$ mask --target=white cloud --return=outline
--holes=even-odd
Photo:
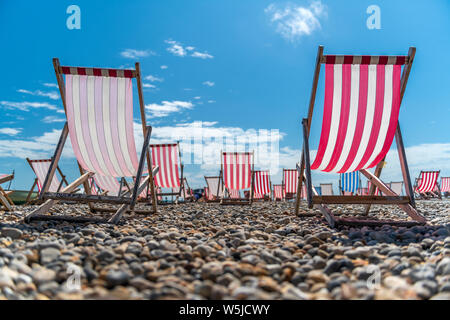
[[[120,53],[121,56],[125,58],[133,59],[146,57],[150,55],[155,55],[155,53],[151,51],[147,50],[140,50],[130,49],[126,49]]]
[[[58,88],[58,85],[54,83],[43,83],[44,86],[54,88]]]
[[[215,103],[217,101],[213,100],[209,100],[206,102],[211,103]]]
[[[29,111],[31,107],[32,108],[44,108],[46,109],[55,111],[59,113],[64,113],[64,110],[58,108],[56,105],[50,104],[46,102],[18,102],[4,101],[0,101],[0,106],[2,106],[7,109],[18,109],[22,111]]]
[[[199,96],[195,96],[196,97],[192,98],[198,100],[202,98]]]
[[[303,36],[311,35],[313,31],[322,28],[319,19],[327,15],[327,11],[326,6],[321,3],[321,1],[314,1],[307,7],[297,6],[292,4],[288,4],[281,7],[275,4],[270,4],[265,10],[266,14],[268,14],[272,23],[276,24],[276,31],[281,34],[282,37],[289,41],[294,42],[298,40]]]
[[[50,92],[44,92],[40,90],[31,91],[23,89],[18,89],[17,92],[31,95],[36,96],[40,96],[49,98],[53,100],[58,100],[60,97],[59,93],[54,91]]]
[[[152,82],[162,82],[164,79],[151,75],[149,75],[144,78],[144,79],[149,81]]]
[[[194,46],[183,46],[180,42],[169,39],[164,41],[171,46],[166,49],[175,56],[184,57],[188,55],[192,57],[204,59],[210,59],[214,58],[214,56],[206,52],[204,52],[196,51]]]
[[[13,136],[14,136],[22,132],[22,128],[0,128],[0,134],[8,135]]]
[[[201,84],[211,87],[215,85],[215,82],[209,81],[205,81]]]
[[[166,65],[161,65],[160,68],[164,70],[168,68],[168,66]]]
[[[152,84],[144,83],[142,84],[143,88],[156,88],[156,86]]]
[[[194,106],[191,102],[183,101],[178,101],[174,100],[176,101],[164,101],[160,104],[153,103],[145,106],[145,109],[150,112],[149,116],[152,118],[161,117],[165,117],[171,114],[172,113],[180,112],[184,109],[190,109]]]
[[[55,116],[47,116],[42,119],[42,122],[47,123],[51,123],[64,122],[67,120],[63,118],[59,118]]]

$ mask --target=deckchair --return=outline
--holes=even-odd
[[[441,189],[441,193],[445,195],[447,198],[450,194],[450,177],[441,177],[441,186],[440,184]]]
[[[295,169],[283,169],[283,173],[282,182],[284,189],[284,199],[288,200],[289,199],[293,199],[295,193],[296,194],[297,193],[297,189],[298,171]]]
[[[253,161],[254,157],[254,152],[221,152],[221,167],[220,176],[224,184],[224,186],[230,194],[230,198],[222,197],[220,204],[246,204],[251,205],[253,200],[254,190],[254,175],[252,174],[254,170],[254,165]],[[250,195],[249,199],[241,198],[234,198],[237,192],[244,189],[250,189]]]
[[[0,205],[4,205],[3,206],[6,211],[11,211],[12,209],[13,202],[9,196],[13,191],[7,190],[9,191],[4,190],[1,186],[1,184],[2,184],[6,182],[11,181],[14,179],[14,173],[12,174],[0,174],[0,201]]]
[[[33,184],[27,196],[26,201],[27,204],[30,203],[30,199],[35,188],[37,185],[38,193],[40,192],[45,181],[52,159],[48,159],[32,160],[26,157],[26,159],[36,176]],[[61,182],[55,173],[49,187],[49,192],[59,192],[64,183],[67,186],[69,184],[58,165],[56,168],[61,178]]]
[[[402,195],[403,193],[403,181],[398,181],[400,182],[391,182],[389,186],[392,191],[399,195]]]
[[[241,200],[240,190],[239,192],[239,190],[231,189],[226,189],[227,193],[229,198],[235,200]]]
[[[333,195],[333,190],[332,183],[330,183],[322,184],[321,182],[320,186],[321,190],[321,194],[324,195]]]
[[[354,171],[356,172],[352,172],[340,174],[339,184],[339,188],[341,193],[341,195],[355,195],[361,183],[360,178],[359,171]]]
[[[183,179],[183,184],[182,186],[183,190],[182,194],[185,202],[189,200],[190,201],[194,201],[195,197],[194,197],[192,189],[190,188],[186,178]]]
[[[220,176],[204,176],[207,185],[208,191],[208,196],[206,199],[207,202],[219,202],[222,197],[224,192],[223,181]]]
[[[159,166],[159,171],[154,178],[156,187],[171,189],[171,192],[161,192],[160,196],[175,196],[176,201],[181,196],[183,179],[183,165],[181,161],[181,153],[178,141],[177,143],[167,144],[152,144],[150,145],[152,161],[155,166]]]
[[[140,69],[140,65],[136,62],[134,70],[92,68],[61,66],[59,60],[55,58],[53,63],[67,121],[63,129],[42,189],[38,199],[46,201],[24,219],[27,223],[33,220],[57,220],[117,223],[126,211],[134,212],[137,198],[147,184],[150,184],[153,200],[153,210],[145,212],[156,212],[156,195],[154,191],[153,176],[158,170],[157,166],[153,167],[149,154],[149,144],[151,132],[151,126],[147,126],[145,118],[145,107],[143,99]],[[45,215],[57,200],[67,200],[81,202],[87,202],[91,210],[94,203],[106,203],[119,205],[114,214],[109,218],[62,216]],[[81,176],[58,193],[48,191],[52,180],[68,135],[69,135],[74,153],[77,159]],[[90,195],[89,178],[97,174],[112,177],[136,177],[136,182],[132,194],[112,196]],[[144,141],[139,161],[136,151],[133,126],[132,78],[136,79]],[[86,194],[76,194],[70,193],[82,183]],[[147,162],[148,176],[141,183],[145,162]],[[94,211],[111,211],[111,208],[99,208]]]
[[[266,199],[266,196],[270,196],[268,198],[270,201],[271,185],[270,177],[270,173],[267,169],[267,171],[254,171],[253,176],[254,174],[254,193],[253,198],[257,200],[262,200]]]
[[[381,195],[382,193],[378,187],[376,185],[375,188],[374,195]],[[367,181],[367,188],[369,191],[372,187],[372,185],[371,181]],[[390,187],[388,186],[390,185],[386,184],[387,187]]]
[[[357,194],[360,195],[368,195],[368,188],[364,187],[360,187],[359,189],[358,187],[358,191]]]
[[[415,204],[398,118],[402,98],[404,94],[415,53],[415,48],[410,48],[408,56],[379,56],[323,55],[323,47],[319,45],[307,118],[303,119],[303,146],[298,181],[300,187],[305,180],[307,188],[307,198],[309,209],[317,204],[327,221],[333,227],[340,224],[351,225],[381,225],[386,224],[409,225],[426,222],[425,218],[415,210]],[[319,170],[325,172],[346,173],[358,171],[373,183],[368,196],[318,196],[313,186],[311,178],[311,170]],[[345,218],[336,218],[326,204],[366,204],[366,211],[373,204],[397,204],[415,221],[404,222]],[[385,157],[391,145],[395,135],[404,182],[405,182],[407,197],[398,196],[379,179],[385,161]],[[310,163],[309,138],[321,64],[325,64],[324,110],[321,135],[314,163]],[[384,196],[373,195],[376,186],[386,195]],[[299,211],[300,192],[297,193],[296,215]],[[374,174],[366,170],[376,166]]]
[[[440,171],[421,171],[417,180],[417,185],[416,189],[417,193],[421,194],[426,198],[431,198],[436,197],[442,199],[440,188],[438,182],[439,175]]]
[[[281,200],[285,199],[284,198],[284,189],[282,184],[278,184],[280,185],[273,185],[273,195],[274,201]]]

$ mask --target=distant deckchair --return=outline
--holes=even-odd
[[[352,195],[356,194],[358,189],[361,184],[361,181],[359,171],[355,171],[355,172],[344,173],[340,174],[339,187],[340,191],[342,195]]]
[[[174,143],[170,144],[151,144],[150,146],[153,165],[159,166],[159,172],[154,177],[156,187],[171,189],[171,192],[161,192],[160,196],[175,196],[176,201],[181,196],[182,188],[183,190],[182,183],[184,182],[183,175],[183,165],[181,161],[181,152],[179,147],[179,143]]]
[[[222,197],[221,204],[252,204],[254,192],[254,175],[252,174],[254,170],[254,152],[221,152],[221,169],[220,176],[224,184],[224,186],[230,194],[230,198]],[[245,189],[250,189],[250,194],[249,199],[241,198],[235,198],[235,193]]]
[[[440,171],[421,171],[417,180],[416,192],[423,196],[425,198],[433,198],[438,197],[436,198],[442,199],[440,188],[438,181]]]
[[[27,196],[26,201],[27,204],[30,203],[30,200],[36,186],[39,194],[45,181],[52,159],[48,159],[32,160],[26,157],[26,159],[36,176],[33,184]],[[55,169],[57,170],[61,178],[61,182],[55,173],[49,187],[49,192],[59,192],[64,183],[67,187],[68,183],[59,166]]]
[[[224,192],[223,181],[220,176],[204,176],[207,185],[208,191],[208,196],[206,199],[207,202],[219,202],[222,197]]]
[[[240,192],[239,190],[231,189],[226,189],[227,193],[229,198],[235,200],[240,200],[241,198]]]
[[[205,202],[212,202],[214,201],[214,197],[212,193],[209,191],[209,187],[204,187],[204,198]]]
[[[408,56],[379,56],[323,55],[323,46],[319,46],[307,119],[303,119],[303,149],[299,169],[298,185],[306,183],[308,205],[310,209],[316,204],[332,227],[340,224],[347,225],[379,225],[386,224],[409,225],[426,222],[425,218],[415,210],[415,203],[398,119],[400,107],[415,54],[415,48],[410,48]],[[318,196],[313,186],[311,178],[311,170],[318,170],[326,172],[345,173],[359,171],[373,183],[367,196],[354,195],[350,196]],[[415,221],[404,222],[345,218],[336,218],[326,204],[366,204],[366,213],[372,204],[397,204]],[[407,196],[403,197],[396,194],[379,179],[387,155],[395,135]],[[321,137],[314,162],[311,165],[309,150],[309,138],[321,64],[325,64],[324,108]],[[374,196],[375,186],[379,187],[386,196]],[[297,192],[296,214],[299,214],[300,193]],[[376,167],[373,174],[366,169]]]
[[[254,199],[259,200],[270,199],[271,187],[270,173],[267,169],[267,171],[254,171],[254,196],[253,194]]]
[[[185,177],[182,185],[183,191],[184,192],[182,192],[185,203],[187,201],[194,201],[195,199],[192,189],[189,186],[188,182],[186,178]]]
[[[400,182],[391,182],[389,186],[392,191],[399,195],[402,195],[403,193],[403,181],[398,181]]]
[[[320,186],[321,190],[321,194],[324,195],[333,195],[333,190],[332,183],[330,183],[322,184],[321,182]]]
[[[289,199],[293,199],[294,195],[298,192],[297,191],[298,171],[295,169],[283,169],[283,173],[282,182],[284,189],[284,199],[288,200]]]
[[[364,187],[360,187],[359,189],[358,187],[358,191],[357,194],[360,195],[368,195],[368,188]]]
[[[11,211],[14,204],[9,195],[14,192],[9,190],[8,191],[4,190],[1,186],[1,184],[11,181],[14,179],[14,174],[0,174],[0,205],[4,205],[3,206],[6,211]]]
[[[280,185],[273,185],[273,197],[275,201],[280,200],[280,201],[284,199],[284,189],[282,184],[278,184]]]
[[[450,177],[441,177],[441,186],[440,184],[441,189],[441,193],[445,195],[447,198],[450,194]]]
[[[156,195],[154,191],[153,176],[158,170],[157,166],[153,167],[148,151],[151,132],[151,126],[147,126],[146,122],[139,63],[135,64],[135,70],[89,68],[79,67],[60,66],[59,60],[55,58],[53,63],[67,121],[63,129],[45,181],[39,196],[39,200],[46,200],[42,205],[26,216],[25,221],[29,222],[33,220],[61,220],[81,222],[100,222],[117,223],[125,212],[134,212],[138,196],[146,186],[150,184],[153,200],[153,210],[145,210],[145,212],[156,212]],[[60,158],[68,134],[79,166],[81,176],[58,193],[48,191]],[[96,174],[112,177],[136,177],[136,182],[132,193],[125,196],[99,195],[90,195],[89,179]],[[46,214],[57,200],[67,200],[81,202],[87,202],[91,211],[106,212],[113,210],[114,214],[108,219],[101,218],[73,216],[55,216]],[[136,79],[144,141],[139,161],[136,150],[133,127],[133,87],[132,78]],[[93,207],[93,203],[106,203],[119,205],[117,209]],[[83,183],[86,194],[75,194],[71,192]],[[147,162],[148,176],[141,182],[144,171],[145,162]]]

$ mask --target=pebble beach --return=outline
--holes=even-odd
[[[428,225],[411,227],[347,227],[329,228],[319,211],[307,209],[304,201],[301,207],[301,217],[294,216],[294,202],[259,202],[249,206],[225,206],[215,203],[193,203],[159,206],[157,215],[124,215],[119,225],[54,222],[49,221],[24,224],[23,218],[34,206],[16,206],[13,212],[0,212],[0,299],[215,299],[291,299],[295,300],[342,299],[450,299],[450,200],[419,200],[416,207],[427,217]],[[403,212],[393,207],[373,206],[369,214],[374,218],[407,219]],[[52,212],[87,216],[89,210],[84,205],[58,204]],[[364,208],[356,206],[329,206],[341,216],[357,216]]]

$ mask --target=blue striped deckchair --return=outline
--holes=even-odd
[[[355,172],[344,173],[340,174],[340,188],[343,194],[346,192],[353,194],[356,194],[360,184],[360,176],[359,171],[353,171]]]

